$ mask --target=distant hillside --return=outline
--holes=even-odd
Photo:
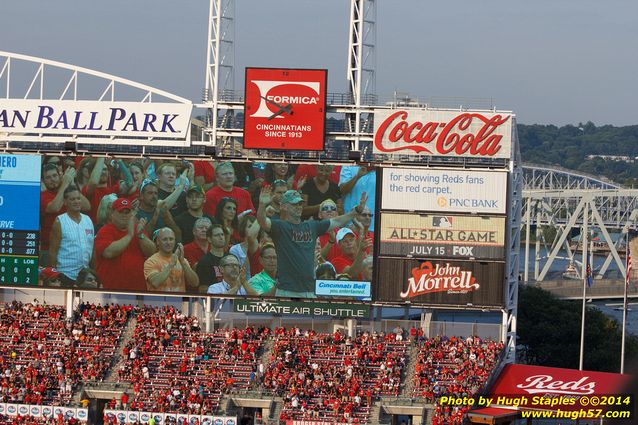
[[[633,126],[617,127],[609,125],[596,127],[591,121],[577,126],[569,125],[561,127],[553,125],[518,125],[518,133],[522,158],[524,162],[541,164],[556,165],[590,174],[604,176],[620,184],[638,187],[638,163],[635,159],[638,155],[638,125]],[[594,158],[587,159],[590,155],[601,156],[627,157],[631,160]]]

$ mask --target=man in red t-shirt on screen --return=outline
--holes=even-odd
[[[237,215],[241,215],[245,211],[254,215],[256,211],[249,192],[241,188],[234,185],[236,178],[233,166],[230,162],[225,162],[218,165],[216,169],[216,177],[217,185],[206,192],[206,199],[204,207],[204,213],[212,217],[215,216],[217,205],[224,197],[229,197],[234,199],[237,203]]]
[[[144,232],[145,219],[136,220],[130,201],[125,198],[119,198],[112,203],[109,222],[100,229],[96,236],[95,243],[96,270],[103,283],[104,289],[116,289],[138,291],[146,291],[147,287],[144,275],[144,263],[146,259],[155,253],[155,245]]]
[[[45,266],[49,265],[49,258],[48,254],[50,233],[54,222],[57,216],[65,212],[63,195],[66,188],[73,184],[76,174],[76,169],[69,167],[62,175],[56,165],[52,163],[44,166],[42,173],[42,181],[45,188],[40,195],[40,226],[41,230],[40,247],[40,265]],[[81,196],[81,211],[88,211],[90,208],[90,202],[83,196]]]

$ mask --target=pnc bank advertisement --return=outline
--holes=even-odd
[[[444,213],[501,214],[506,214],[507,182],[507,172],[420,168],[384,168],[382,180],[382,210],[418,211]]]

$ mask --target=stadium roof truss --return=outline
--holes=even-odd
[[[155,103],[182,105],[192,109],[192,104],[190,100],[150,86],[102,72],[60,62],[26,55],[0,51],[0,100],[28,100],[108,102],[111,106],[115,102],[139,103],[150,105]],[[134,137],[106,136],[95,134],[84,136],[76,134],[67,134],[51,133],[44,130],[41,134],[12,132],[0,133],[0,143],[16,143],[10,147],[17,149],[26,146],[25,142],[38,142],[43,151],[53,144],[75,142],[89,144],[138,145],[165,145],[169,143],[175,144],[174,139],[156,140],[152,137]],[[182,144],[187,146],[190,133]]]

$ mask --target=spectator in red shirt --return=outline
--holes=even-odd
[[[56,164],[51,163],[44,166],[41,179],[46,189],[40,193],[40,221],[41,225],[40,254],[40,264],[43,266],[49,265],[48,251],[49,247],[49,238],[52,226],[57,216],[65,212],[64,203],[64,192],[73,182],[77,171],[73,168],[68,168],[62,176]],[[81,198],[81,207],[82,211],[88,211],[90,207],[89,201],[83,196]]]
[[[208,230],[212,225],[212,221],[207,217],[201,217],[196,219],[192,232],[192,241],[184,246],[184,255],[193,268],[195,268],[200,259],[208,252],[210,251],[211,245],[207,236]]]
[[[215,183],[215,174],[214,161],[193,161],[194,171],[194,182],[195,184],[203,187],[204,191],[211,189]]]
[[[255,214],[256,211],[249,192],[239,187],[235,186],[235,182],[236,178],[233,166],[230,162],[225,162],[218,165],[216,171],[216,175],[217,185],[215,186],[206,193],[206,201],[204,207],[204,213],[213,216],[217,209],[217,205],[223,198],[228,197],[235,199],[237,206],[237,214],[241,214],[246,211],[251,214]]]
[[[145,219],[137,221],[132,211],[130,201],[125,198],[119,198],[111,205],[110,222],[102,227],[96,236],[95,245],[96,270],[106,289],[117,289],[147,291],[143,269],[145,259],[155,253],[155,244],[144,234]]]
[[[358,239],[353,231],[348,228],[342,228],[337,233],[336,240],[341,250],[342,255],[333,259],[332,262],[338,274],[346,273],[354,279],[361,279],[362,263],[365,256],[365,252],[371,243],[368,239]]]
[[[127,185],[120,185],[120,183],[111,184],[111,176],[104,157],[99,157],[95,162],[89,180],[86,185],[82,190],[83,195],[85,195],[91,204],[89,215],[95,224],[97,221],[97,213],[98,207],[103,196],[113,193],[120,194],[120,190],[126,191]],[[120,159],[116,163],[120,169],[125,169],[130,181],[130,174],[125,164]]]

